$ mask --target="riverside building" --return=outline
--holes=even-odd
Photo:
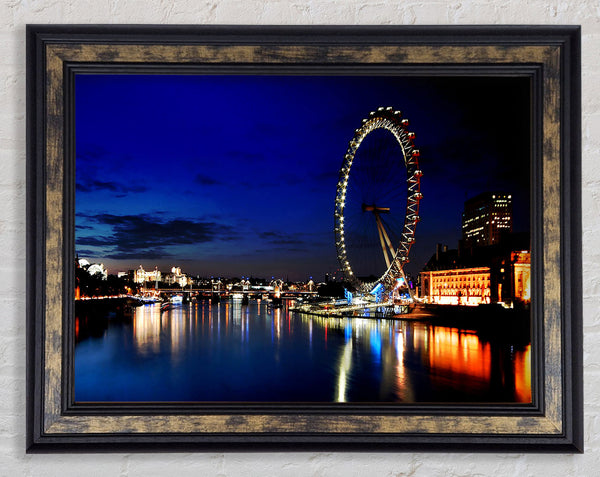
[[[475,305],[493,303],[503,303],[513,306],[517,304],[527,306],[530,301],[530,255],[529,234],[512,234],[512,195],[496,192],[485,192],[466,201],[462,218],[462,238],[457,249],[449,250],[447,246],[437,245],[435,253],[430,259],[420,274],[420,295],[426,302],[450,305]]]
[[[485,192],[474,197],[466,201],[464,207],[464,211],[462,215],[462,238],[465,246],[487,246],[499,243],[503,234],[512,232],[512,196],[508,194],[493,192]]]

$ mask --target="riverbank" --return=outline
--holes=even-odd
[[[530,311],[524,308],[516,309],[511,309],[495,304],[472,306],[425,304],[417,304],[410,307],[410,311],[403,313],[394,313],[391,307],[385,311],[374,308],[365,313],[365,309],[357,309],[349,312],[347,307],[341,307],[339,312],[334,305],[328,308],[310,307],[306,306],[291,310],[295,312],[327,318],[351,318],[384,319],[424,322],[433,325],[473,331],[485,338],[509,342],[530,343],[531,329]]]
[[[107,315],[107,313],[111,315],[125,314],[132,311],[134,307],[142,305],[143,302],[131,296],[124,296],[122,297],[114,297],[94,298],[75,300],[75,312],[77,317],[79,314],[96,315]]]
[[[142,304],[140,301],[132,297],[117,297],[113,298],[95,298],[91,299],[75,300],[75,338],[77,343],[89,337],[100,337],[104,335],[109,325],[109,321],[120,322],[129,322],[134,317],[134,309]]]

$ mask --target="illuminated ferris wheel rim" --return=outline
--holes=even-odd
[[[346,278],[358,289],[363,292],[369,292],[380,283],[387,289],[393,289],[397,276],[403,276],[403,267],[408,261],[408,256],[414,240],[416,225],[420,219],[418,214],[420,201],[422,197],[420,190],[420,179],[422,175],[418,161],[420,154],[413,144],[415,133],[406,131],[409,124],[408,119],[402,119],[401,112],[389,107],[385,108],[381,107],[376,110],[372,111],[367,118],[362,120],[361,128],[356,129],[347,149],[342,166],[339,172],[339,180],[337,185],[334,216],[335,222],[335,236],[338,260]],[[407,196],[406,211],[403,228],[399,242],[385,271],[375,282],[362,282],[355,274],[348,259],[344,234],[344,211],[348,182],[352,165],[356,152],[367,135],[377,129],[386,129],[394,136],[401,148],[407,172]]]

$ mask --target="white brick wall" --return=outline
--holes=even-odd
[[[0,476],[116,476],[127,477],[160,475],[195,476],[224,476],[245,475],[270,476],[505,476],[591,476],[600,474],[600,264],[600,161],[598,155],[600,143],[600,2],[596,0],[452,0],[315,0],[311,1],[291,0],[91,0],[0,0],[0,205],[0,274],[3,278],[0,290],[1,327],[0,338]],[[312,24],[583,24],[583,229],[585,404],[585,455],[368,453],[260,453],[45,455],[24,455],[25,347],[24,245],[25,239],[25,23],[115,23]]]

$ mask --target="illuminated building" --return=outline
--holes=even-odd
[[[191,279],[184,274],[183,274],[180,267],[172,267],[171,272],[166,278],[167,283],[172,284],[177,283],[182,288],[186,286],[191,283]]]
[[[79,267],[85,270],[92,276],[99,275],[104,280],[106,280],[108,275],[107,271],[102,263],[96,263],[90,264],[89,260],[83,259],[79,259],[78,262]]]
[[[426,297],[429,303],[460,305],[477,305],[485,303],[490,303],[491,287],[491,275],[489,267],[475,267],[473,268],[463,268],[447,270],[426,271],[421,273],[421,296]]]
[[[511,252],[511,267],[513,271],[512,276],[513,281],[512,286],[514,298],[528,304],[531,298],[531,278],[530,251]]]
[[[145,271],[141,265],[135,272],[134,275],[134,283],[144,284],[146,282],[150,282],[152,281],[157,282],[161,281],[161,272],[155,268],[155,270],[151,271]]]
[[[490,192],[485,192],[470,199],[465,202],[462,218],[462,237],[464,245],[469,246],[483,246],[494,245],[499,243],[503,234],[512,232],[512,196],[507,194]]]
[[[421,288],[419,296],[429,303],[452,305],[475,305],[500,302],[510,305],[528,305],[531,298],[531,277],[530,252],[526,250],[518,251],[492,246],[478,248],[477,253],[461,255],[460,250],[449,250],[445,247],[439,247],[420,275]]]

